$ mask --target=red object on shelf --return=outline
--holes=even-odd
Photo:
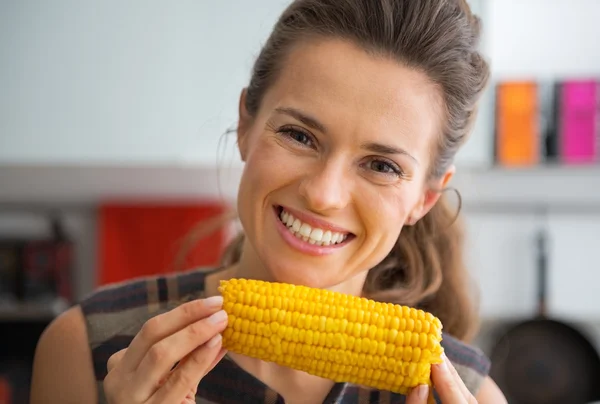
[[[194,226],[201,222],[221,215],[227,211],[227,207],[217,203],[182,203],[178,204],[142,203],[106,203],[100,207],[99,214],[98,254],[99,264],[98,284],[102,285],[124,281],[134,278],[172,272],[175,259],[185,237]],[[226,228],[224,227],[197,242],[186,258],[189,268],[207,265],[214,265],[218,263],[224,246]]]
[[[11,386],[8,380],[1,376],[0,377],[0,404],[12,404],[12,393]]]

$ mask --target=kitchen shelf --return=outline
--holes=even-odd
[[[209,199],[224,199],[229,200],[235,197],[237,190],[235,186],[239,180],[242,169],[238,166],[230,169],[226,166],[218,169],[212,166],[196,165],[141,165],[137,164],[127,165],[0,165],[0,205],[33,206],[87,206],[110,200],[137,200],[170,201]]]
[[[507,211],[507,212],[539,210],[587,214],[591,213],[600,214],[600,165],[572,166],[549,165],[545,166],[526,168],[507,168],[497,167],[481,169],[464,169],[457,172],[456,179],[451,185],[457,188],[461,193],[465,206],[473,210]]]
[[[93,205],[103,201],[118,200],[167,201],[222,199],[233,201],[236,196],[238,183],[242,170],[241,165],[233,163],[222,167],[187,164],[177,165],[64,165],[0,165],[0,206],[19,207]],[[474,209],[531,208],[542,207],[583,211],[590,210],[600,210],[600,165],[590,166],[550,166],[527,168],[505,168],[493,167],[485,168],[459,167],[457,174],[450,185],[458,189],[462,195],[464,205]]]

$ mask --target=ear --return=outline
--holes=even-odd
[[[246,108],[246,102],[247,90],[248,89],[244,88],[241,93],[239,102],[238,111],[239,119],[238,117],[237,136],[237,140],[238,148],[242,161],[246,162],[248,137],[247,133],[250,128],[252,119]]]
[[[414,224],[428,213],[436,204],[441,196],[441,190],[445,189],[447,185],[455,174],[456,170],[455,166],[453,165],[446,171],[447,172],[426,189],[423,196],[420,201],[415,207],[407,220],[407,224],[412,225]]]

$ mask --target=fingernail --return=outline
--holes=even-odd
[[[427,385],[419,385],[417,388],[417,397],[420,399],[426,399],[428,398],[429,388]]]
[[[442,353],[441,357],[442,361],[439,365],[440,369],[440,370],[444,371],[444,372],[448,370],[448,366],[447,363],[448,359],[445,353]]]
[[[219,344],[221,340],[222,339],[221,334],[218,334],[216,335],[208,341],[207,346],[207,347],[212,348],[213,348]]]
[[[218,324],[223,322],[227,319],[227,315],[225,311],[221,310],[211,315],[208,319],[209,323],[214,324]]]
[[[223,297],[219,295],[215,296],[214,296],[204,299],[204,304],[208,307],[221,307],[223,303]]]

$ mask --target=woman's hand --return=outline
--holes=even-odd
[[[108,362],[108,373],[104,381],[104,389],[108,402],[112,404],[142,404],[195,402],[194,397],[198,383],[222,358],[225,353],[221,346],[221,332],[225,329],[227,322],[227,314],[221,309],[223,302],[222,297],[218,296],[205,299],[200,299],[186,303],[166,313],[157,316],[147,321],[128,347],[112,355]]]
[[[445,404],[476,404],[477,400],[469,391],[458,374],[456,370],[444,353],[442,356],[443,362],[432,366],[432,379],[433,385],[441,400]],[[427,401],[430,393],[428,386],[422,385],[412,391],[407,398],[406,404],[425,404],[432,401]]]

